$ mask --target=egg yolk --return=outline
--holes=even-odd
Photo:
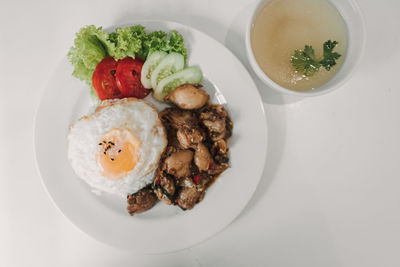
[[[98,144],[99,148],[97,152],[97,162],[100,167],[103,176],[111,180],[115,180],[122,179],[130,171],[134,169],[140,158],[139,152],[140,148],[140,143],[131,131],[124,129],[119,129],[115,128],[105,133]]]

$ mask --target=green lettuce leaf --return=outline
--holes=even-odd
[[[148,34],[146,38],[143,42],[142,54],[142,58],[146,58],[150,54],[155,51],[163,51],[168,53],[175,52],[179,53],[183,55],[186,61],[187,57],[187,53],[182,35],[175,30],[171,30],[170,35],[162,31],[154,31]]]
[[[97,65],[107,54],[109,49],[113,49],[114,44],[108,41],[107,33],[104,32],[101,27],[97,28],[93,25],[92,25],[81,28],[80,30],[76,35],[74,42],[74,47],[71,48],[68,54],[68,57],[74,68],[72,75],[86,82],[91,86],[91,81],[93,72]]]
[[[181,34],[179,34],[176,30],[172,30],[171,33],[171,35],[168,43],[169,51],[170,52],[174,52],[182,54],[185,58],[185,62],[187,58],[187,51],[184,45],[184,40]]]
[[[128,56],[134,58],[136,57],[136,54],[140,53],[142,48],[142,42],[146,37],[146,33],[144,27],[139,25],[129,27],[121,28],[117,28],[116,33],[112,35],[112,40],[115,44],[115,53],[109,54],[117,60],[122,59]]]
[[[143,40],[143,46],[140,54],[139,57],[144,60],[146,59],[148,55],[155,51],[165,51],[164,48],[167,44],[168,40],[168,34],[162,31],[153,31],[147,35],[145,40]]]

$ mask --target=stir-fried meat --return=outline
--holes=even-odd
[[[215,164],[216,163],[212,164],[207,172],[208,174],[213,175],[218,175],[220,174],[228,168],[229,168],[229,164],[225,163]]]
[[[204,90],[198,89],[192,85],[188,84],[185,84],[180,86],[171,92],[166,98],[166,100],[169,100],[181,109],[190,110],[194,109],[198,109],[205,105],[209,99],[209,96]]]
[[[179,128],[176,134],[178,140],[182,148],[186,149],[191,148],[195,149],[199,143],[203,140],[203,136],[201,132],[198,129],[194,128],[184,127],[184,126]]]
[[[212,132],[221,133],[225,131],[226,123],[224,118],[214,118],[212,119],[205,119],[202,121],[205,126]]]
[[[175,128],[178,128],[185,125],[190,127],[196,124],[197,120],[193,113],[189,111],[182,110],[175,108],[167,108],[160,113],[161,118],[163,122],[168,124]]]
[[[134,215],[136,213],[140,213],[150,209],[156,204],[158,200],[156,196],[153,192],[152,190],[147,187],[143,189],[132,195],[129,195],[127,201],[128,204],[127,209],[130,215]]]
[[[157,188],[155,188],[154,191],[158,199],[165,203],[165,204],[170,205],[173,203],[171,199],[164,193],[161,187]]]
[[[199,117],[204,126],[207,128],[213,141],[223,140],[226,136],[229,137],[230,135],[227,136],[227,121],[230,122],[228,119],[228,115],[226,111],[223,106],[219,105],[209,105],[204,108]]]
[[[160,178],[160,184],[167,193],[172,196],[175,194],[175,186],[174,182],[172,178],[166,177],[164,177],[164,176]]]
[[[162,172],[163,171],[158,171],[158,173],[153,185],[154,189],[154,191],[158,199],[162,201],[168,205],[171,205],[173,197],[176,191],[175,183],[173,178],[164,176]]]
[[[196,203],[197,203],[203,199],[205,191],[203,187],[202,186],[198,186],[194,183],[192,179],[188,178],[184,178],[181,182],[181,189],[179,193],[176,201],[179,206],[183,209],[187,210],[188,209],[192,209]]]
[[[196,149],[194,157],[194,162],[200,171],[207,171],[210,167],[211,164],[213,164],[213,160],[207,148],[203,143],[199,143]]]
[[[221,105],[210,104],[205,107],[200,115],[200,119],[210,119],[214,120],[216,118],[224,118],[228,117],[228,114],[224,107]]]
[[[216,113],[220,116],[225,118],[228,117],[228,114],[224,107],[225,106],[219,105],[212,105],[212,106],[215,110]]]
[[[225,140],[222,139],[217,141],[213,144],[213,148],[215,152],[215,153],[220,154],[226,154],[227,152],[227,145]]]
[[[199,104],[189,106],[195,110],[183,110],[179,108],[189,108],[181,103],[187,104],[190,99],[187,94],[191,89],[183,88],[168,97],[179,107],[169,108],[160,112],[159,116],[167,132],[168,145],[160,160],[152,188],[151,194],[144,191],[130,196],[128,210],[132,214],[152,207],[158,199],[169,205],[177,205],[183,209],[191,209],[203,199],[207,188],[215,181],[216,177],[229,167],[229,161],[227,141],[231,135],[233,125],[223,105]],[[146,199],[149,203],[145,205]]]
[[[168,174],[170,174],[180,178],[190,175],[190,164],[193,158],[193,152],[189,150],[182,150],[172,153],[170,156],[165,159],[164,164],[164,168]]]
[[[194,111],[182,110],[178,108],[167,108],[159,114],[168,134],[169,145],[160,163],[162,167],[159,171],[159,177],[162,177],[155,182],[154,189],[158,198],[168,204],[174,204],[178,205],[183,209],[190,209],[197,203],[203,199],[206,189],[216,178],[220,174],[229,167],[229,163],[227,140],[231,135],[232,127],[232,123],[226,111],[223,106],[207,104],[203,107]],[[168,188],[174,188],[174,190],[168,190]]]
[[[213,143],[211,150],[212,154],[212,155],[216,162],[219,163],[227,163],[229,160],[228,153],[227,155],[228,150],[226,142],[224,139],[221,139]]]
[[[226,131],[224,139],[226,141],[232,136],[233,124],[233,123],[228,115],[226,118]]]

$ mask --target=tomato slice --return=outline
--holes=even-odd
[[[96,67],[93,74],[92,79],[92,83],[95,91],[97,95],[100,100],[119,98],[123,98],[123,95],[117,86],[115,76],[118,63],[113,57],[107,57],[100,61]]]
[[[151,90],[144,88],[141,82],[141,73],[144,62],[138,59],[134,59],[130,57],[126,57],[118,62],[116,74],[116,83],[118,87],[122,94],[126,97],[135,97],[141,99],[145,97],[149,94]]]

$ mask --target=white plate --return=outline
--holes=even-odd
[[[72,77],[72,67],[66,58],[62,60],[51,79],[43,96],[36,115],[35,136],[35,148],[37,165],[45,187],[56,205],[67,218],[80,229],[97,240],[114,246],[146,253],[159,253],[187,248],[209,238],[227,226],[241,211],[254,193],[262,173],[266,156],[267,138],[267,125],[262,103],[256,87],[247,71],[236,57],[222,45],[208,36],[194,29],[177,23],[161,21],[140,21],[149,30],[166,30],[177,29],[183,36],[188,49],[189,65],[199,65],[203,71],[205,87],[212,96],[212,101],[224,104],[228,110],[234,123],[233,136],[230,141],[230,163],[232,167],[223,173],[207,192],[204,200],[191,210],[184,212],[177,207],[159,203],[151,211],[131,217],[126,211],[126,200],[115,196],[103,194],[99,196],[91,192],[90,188],[74,174],[67,159],[66,140],[69,126],[78,118],[87,113],[90,101],[88,90],[84,83]]]

